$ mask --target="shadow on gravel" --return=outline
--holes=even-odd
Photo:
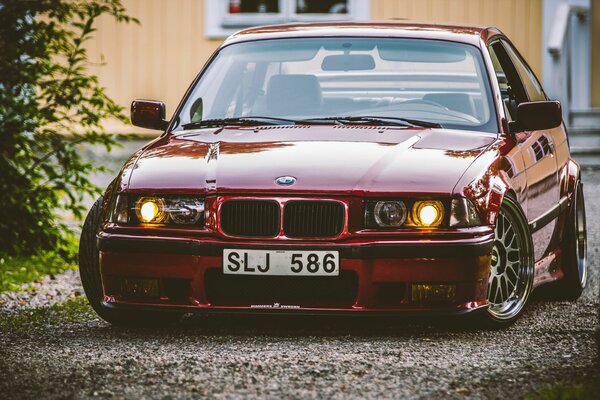
[[[308,337],[312,336],[327,337],[395,337],[428,338],[434,336],[439,337],[449,334],[469,332],[475,333],[478,329],[472,321],[466,317],[425,319],[421,318],[400,318],[365,316],[287,316],[279,315],[275,316],[257,315],[213,315],[207,316],[189,315],[176,325],[158,328],[145,328],[104,326],[96,328],[104,332],[107,330],[137,337],[144,336],[154,337],[159,336],[192,337],[190,336],[239,337],[262,336],[275,338],[282,337]]]

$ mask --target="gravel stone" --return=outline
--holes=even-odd
[[[71,298],[82,296],[84,295],[78,270],[68,270],[60,275],[50,275],[46,276],[39,281],[22,285],[21,291],[17,292],[0,293],[0,317],[4,314],[14,314],[24,309],[40,307],[48,307],[65,301]]]
[[[343,399],[366,398],[450,399],[521,398],[550,385],[596,384],[600,379],[600,336],[594,330],[598,324],[600,245],[600,175],[594,171],[585,171],[583,179],[587,203],[590,273],[588,286],[577,302],[549,301],[536,294],[523,316],[512,327],[497,331],[474,331],[462,327],[460,320],[430,321],[297,317],[188,317],[178,326],[161,329],[126,329],[113,327],[96,318],[47,326],[32,331],[0,332],[0,393],[7,398],[111,398],[190,399],[204,397],[220,399],[251,398],[322,398]],[[76,279],[65,278],[66,291],[80,290]],[[46,297],[46,305],[65,300],[61,295]]]

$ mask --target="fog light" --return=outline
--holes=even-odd
[[[413,284],[411,287],[411,298],[412,302],[420,303],[435,302],[454,302],[456,297],[456,285],[432,284]]]
[[[159,298],[159,283],[157,279],[146,279],[124,278],[122,281],[122,294],[127,297],[138,297]]]

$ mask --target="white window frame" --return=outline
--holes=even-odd
[[[297,14],[295,10],[296,0],[279,0],[279,13],[256,14],[252,13],[236,14],[229,14],[228,10],[229,4],[229,0],[205,0],[204,10],[205,16],[205,36],[208,38],[224,38],[232,34],[241,29],[253,26],[294,22],[328,21],[351,20],[366,20],[370,19],[371,0],[348,0],[349,14]]]

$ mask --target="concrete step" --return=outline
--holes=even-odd
[[[569,132],[569,141],[571,148],[572,152],[579,151],[596,150],[600,151],[600,131],[592,130],[575,130],[571,129]]]
[[[596,156],[600,156],[600,148],[593,148],[573,147],[572,145],[571,150],[571,154],[576,155]]]
[[[584,167],[600,167],[600,127],[593,128],[571,127],[569,130],[569,138],[571,153],[576,160]]]
[[[577,154],[573,153],[572,155],[575,160],[579,163],[582,168],[587,169],[600,169],[600,153],[595,155],[589,154]]]
[[[580,129],[600,130],[600,108],[590,108],[588,109],[579,109],[581,110],[572,109],[569,115],[569,126]]]

